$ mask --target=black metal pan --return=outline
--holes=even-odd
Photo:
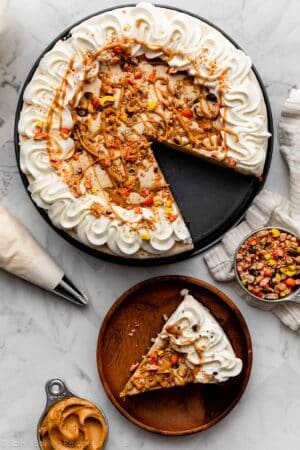
[[[254,66],[251,67],[257,79],[262,91],[267,110],[269,132],[272,136],[269,140],[266,160],[262,177],[246,176],[179,152],[172,151],[160,144],[154,144],[154,152],[176,199],[180,209],[189,227],[194,243],[194,250],[174,256],[144,259],[129,258],[111,255],[91,248],[81,243],[65,232],[54,227],[45,211],[35,205],[39,212],[53,229],[74,246],[98,258],[106,259],[117,263],[139,265],[156,265],[174,262],[190,257],[206,250],[220,240],[225,233],[242,219],[247,209],[264,184],[269,171],[273,151],[273,124],[272,115],[267,93],[261,78]],[[62,38],[66,38],[73,27],[89,18],[114,9],[135,5],[131,4],[103,10],[84,18],[66,29],[47,47],[36,61],[26,79],[20,94],[16,112],[14,136],[16,157],[22,180],[26,189],[28,188],[28,181],[25,175],[20,171],[20,153],[18,129],[19,116],[23,105],[23,93],[37,68],[42,57]],[[160,7],[176,10],[197,18],[211,26],[220,32],[239,49],[238,44],[220,29],[202,17],[175,7],[156,5]]]

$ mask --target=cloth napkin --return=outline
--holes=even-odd
[[[269,225],[285,228],[300,237],[300,89],[293,89],[284,105],[279,127],[280,150],[288,166],[290,175],[290,199],[283,198],[280,194],[265,189],[259,193],[246,213],[245,220],[226,234],[221,243],[210,250],[203,256],[215,280],[226,282],[235,278],[233,267],[234,255],[242,240],[255,229]],[[294,331],[300,333],[300,304],[288,302],[277,305],[262,305],[261,309],[269,309],[287,326]],[[241,296],[245,297],[244,291],[238,286]],[[251,297],[246,294],[247,300],[251,304]]]

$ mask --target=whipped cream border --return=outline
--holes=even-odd
[[[180,56],[176,54],[167,64],[180,70],[184,70],[195,76],[195,70],[190,61],[197,61],[197,74],[200,82],[204,80],[209,87],[215,88],[219,75],[228,68],[228,91],[224,96],[227,126],[239,134],[239,143],[230,135],[226,135],[227,142],[231,148],[227,156],[237,160],[237,169],[251,174],[260,175],[263,169],[266,153],[266,143],[269,135],[266,125],[266,115],[259,86],[251,70],[252,60],[241,51],[237,49],[218,31],[198,19],[176,11],[154,6],[148,3],[141,3],[134,7],[120,8],[94,16],[74,27],[70,32],[70,38],[58,41],[50,51],[45,54],[24,92],[24,102],[19,121],[20,147],[20,160],[21,170],[27,175],[29,182],[29,190],[36,204],[47,211],[50,218],[55,226],[66,231],[73,232],[78,240],[91,247],[100,248],[106,245],[113,254],[132,257],[141,251],[155,255],[163,255],[171,251],[176,244],[191,244],[191,237],[181,217],[173,224],[164,221],[160,222],[159,230],[151,232],[151,241],[143,241],[138,234],[116,219],[96,218],[90,214],[89,207],[95,201],[99,202],[99,196],[87,195],[83,198],[76,199],[59,177],[50,164],[45,142],[32,140],[37,122],[45,120],[56,91],[66,72],[70,59],[74,59],[73,71],[68,78],[68,86],[63,105],[62,127],[73,128],[72,117],[68,108],[68,103],[73,97],[86,69],[84,57],[87,52],[95,52],[114,37],[125,38],[135,38],[140,41],[182,52]],[[146,54],[148,58],[165,57],[161,51],[145,49],[141,44],[133,44],[132,55]],[[72,153],[72,139],[59,141],[64,155]],[[57,133],[59,122],[54,116],[51,133]],[[217,70],[211,75],[209,63],[216,60]],[[142,212],[147,214],[147,208]]]

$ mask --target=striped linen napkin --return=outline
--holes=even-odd
[[[233,267],[234,254],[243,239],[255,229],[269,225],[286,228],[300,237],[300,89],[292,89],[289,96],[284,105],[279,127],[280,150],[288,166],[290,175],[290,196],[289,200],[276,193],[264,189],[255,199],[246,214],[245,220],[226,234],[221,243],[205,253],[204,258],[214,278],[219,281],[229,281],[235,278]],[[294,331],[300,333],[300,304],[288,302],[278,305],[268,305],[263,309],[269,309],[287,326]]]

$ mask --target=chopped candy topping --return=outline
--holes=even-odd
[[[62,128],[61,132],[61,136],[66,139],[69,137],[72,131],[71,129],[66,128]]]
[[[108,95],[107,96],[101,97],[99,100],[99,102],[101,106],[105,106],[108,103],[114,103],[115,99],[114,96]]]
[[[48,152],[52,165],[68,185],[76,198],[88,194],[99,195],[103,192],[109,203],[141,215],[139,223],[128,223],[131,230],[146,230],[141,235],[141,239],[147,240],[163,213],[169,222],[175,222],[179,218],[174,200],[153,155],[151,147],[152,142],[165,140],[172,145],[191,145],[196,149],[205,149],[215,153],[217,158],[225,158],[227,150],[223,136],[226,132],[220,112],[222,98],[217,99],[213,93],[209,94],[205,86],[195,83],[193,77],[184,71],[176,76],[177,69],[169,67],[164,58],[147,59],[145,55],[131,56],[126,42],[116,41],[109,43],[105,50],[96,55],[101,65],[98,73],[91,72],[83,82],[72,111],[72,118],[75,123],[71,128],[60,127],[59,134],[66,139],[71,136],[74,143],[73,155],[64,158],[56,152],[56,144],[49,139],[48,130],[51,125],[51,120],[39,123],[34,139],[47,139]],[[102,208],[98,205],[91,208],[91,212],[98,217]],[[151,213],[143,214],[140,206],[152,208]],[[114,209],[108,213],[113,220],[117,214]],[[118,220],[127,223],[126,216],[121,214]],[[97,61],[93,60],[92,68],[97,69]],[[189,91],[195,99],[189,98]],[[157,212],[154,208],[162,207]],[[62,86],[62,91],[68,86]]]
[[[101,216],[103,211],[101,206],[100,204],[95,202],[95,203],[92,204],[90,208],[91,213],[97,218],[101,218],[99,217]]]
[[[278,229],[272,229],[272,235],[275,237],[279,237],[281,233],[280,232]]]
[[[48,133],[44,131],[40,130],[38,130],[34,135],[33,139],[36,140],[40,140],[47,139],[48,137]]]
[[[87,189],[91,189],[92,188],[92,184],[90,180],[91,179],[86,179],[84,183],[84,184]]]
[[[143,202],[142,201],[143,206],[152,206],[154,201],[154,196],[153,194],[149,194]]]
[[[92,100],[92,106],[96,109],[99,107],[100,103],[100,99],[98,97],[94,97]]]
[[[173,209],[169,207],[165,208],[165,214],[168,215],[172,214],[173,213]]]
[[[143,232],[139,234],[141,235],[140,236],[142,240],[147,240],[147,241],[151,239],[151,235],[147,232]]]
[[[127,123],[128,119],[128,115],[124,112],[122,114],[121,112],[120,119],[125,123]]]
[[[156,79],[156,75],[157,76],[155,71],[154,71],[149,75],[148,80],[149,82],[154,83]]]
[[[178,354],[173,354],[171,358],[171,362],[173,366],[176,366],[177,365],[179,361],[179,357]]]
[[[287,286],[291,288],[294,288],[296,285],[296,280],[292,278],[287,278],[284,282],[286,285]]]
[[[188,108],[184,108],[181,110],[181,114],[182,116],[190,119],[193,118],[193,113],[192,109]]]
[[[126,197],[130,195],[130,191],[129,187],[122,187],[124,188],[120,188],[119,191],[122,195],[126,196]]]
[[[111,159],[107,157],[105,159],[104,157],[101,161],[103,166],[104,165],[105,167],[109,167],[111,164]]]
[[[157,101],[153,101],[149,102],[149,103],[147,107],[147,111],[149,111],[150,112],[155,110],[157,106]]]
[[[133,185],[136,181],[136,178],[132,177],[129,177],[126,182],[126,185],[131,186],[129,185]]]
[[[113,48],[113,52],[117,55],[120,55],[122,52],[122,47],[120,46],[116,46]]]
[[[139,71],[135,73],[134,78],[137,79],[141,79],[143,75],[141,71]]]

